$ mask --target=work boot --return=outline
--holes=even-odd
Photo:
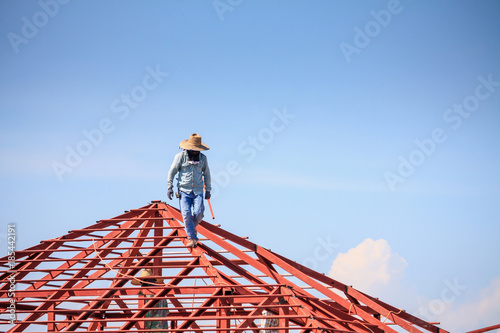
[[[196,247],[197,243],[197,241],[193,239],[189,239],[189,240],[186,246],[189,247],[193,248]]]

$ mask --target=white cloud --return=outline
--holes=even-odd
[[[500,276],[493,279],[489,286],[479,291],[474,299],[470,300],[465,295],[469,286],[458,278],[444,280],[442,289],[435,299],[430,300],[418,295],[415,291],[415,286],[408,286],[403,279],[404,272],[408,264],[406,260],[393,251],[387,241],[383,239],[376,240],[366,239],[358,245],[345,253],[340,253],[333,262],[328,275],[337,280],[391,304],[396,307],[404,307],[409,312],[422,319],[429,322],[440,322],[440,327],[451,332],[465,332],[495,325],[500,323]],[[500,329],[495,332],[500,333]]]
[[[474,330],[495,325],[500,324],[500,277],[497,277],[491,281],[489,286],[479,291],[477,296],[470,301],[460,302],[460,293],[456,293],[456,298],[450,297],[446,300],[438,299],[431,301],[427,304],[428,308],[435,311],[435,318],[440,322],[442,327],[452,332],[462,332]],[[448,296],[453,296],[453,293],[448,293]],[[440,309],[437,303],[442,305]],[[495,331],[500,333],[500,330]]]
[[[393,289],[398,286],[407,265],[406,260],[393,251],[385,239],[380,239],[375,241],[371,239],[366,239],[356,247],[351,249],[346,253],[340,253],[333,262],[328,276],[354,287],[359,290],[376,296],[389,288]]]

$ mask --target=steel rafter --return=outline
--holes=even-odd
[[[80,331],[105,332],[149,332],[145,325],[149,321],[169,321],[169,332],[206,332],[229,333],[250,332],[259,333],[263,330],[276,330],[280,333],[359,332],[367,333],[398,332],[447,332],[438,327],[340,282],[310,269],[208,222],[202,221],[198,228],[201,243],[195,248],[185,247],[188,240],[179,210],[161,201],[154,201],[147,205],[128,211],[115,217],[98,221],[85,228],[72,230],[60,237],[43,241],[38,245],[15,252],[15,265],[6,257],[0,258],[0,331],[13,332],[51,332]],[[140,271],[149,268],[157,283],[144,288],[131,282],[140,281]],[[148,315],[159,309],[160,301],[168,300],[168,317],[151,319]],[[263,322],[274,321],[271,326],[263,327]]]

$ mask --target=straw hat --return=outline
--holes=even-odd
[[[143,271],[142,269],[140,276],[140,280],[142,280],[142,282],[137,281],[139,280],[134,279],[131,283],[134,285],[140,285],[143,283],[150,283],[152,282],[147,280],[154,280],[152,279],[148,279],[148,277],[152,276],[152,271],[149,269],[144,269]],[[162,284],[164,283],[163,279],[156,279],[154,283],[158,284]]]
[[[209,148],[206,144],[202,143],[202,139],[200,135],[193,133],[189,138],[189,139],[181,141],[179,145],[182,148],[188,150],[202,151],[209,150]]]

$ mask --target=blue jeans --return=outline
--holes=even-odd
[[[188,194],[180,190],[181,197],[180,198],[180,208],[183,219],[185,224],[185,228],[189,239],[198,240],[196,230],[197,225],[200,223],[203,218],[204,209],[203,194],[199,194],[197,195],[192,192]]]

